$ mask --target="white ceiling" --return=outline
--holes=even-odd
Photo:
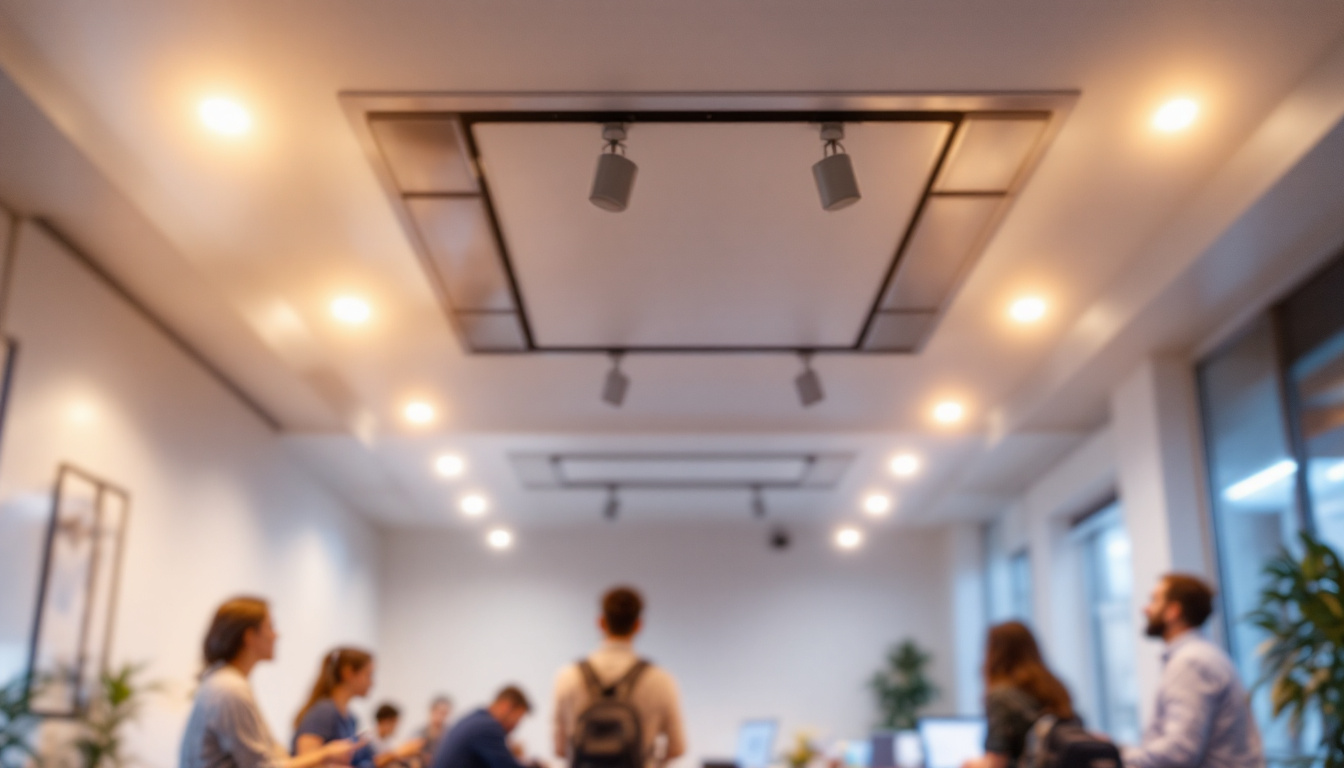
[[[1144,309],[1194,274],[1204,251],[1339,121],[1329,73],[1344,30],[1344,6],[1333,0],[1228,0],[1221,3],[907,0],[903,3],[773,0],[637,5],[591,0],[554,5],[520,0],[485,4],[324,2],[0,0],[0,140],[0,202],[52,218],[289,429],[297,450],[361,509],[397,525],[447,522],[454,492],[428,472],[433,454],[451,447],[469,455],[469,482],[490,491],[498,514],[521,524],[594,519],[598,501],[522,491],[505,466],[511,450],[707,448],[845,450],[859,457],[842,487],[821,498],[778,502],[781,515],[848,516],[865,488],[876,485],[902,493],[897,518],[928,521],[985,514],[1103,417],[1112,368],[1157,342],[1183,344],[1232,313],[1224,302],[1144,316]],[[624,366],[634,382],[624,409],[609,409],[597,397],[606,361],[581,357],[501,358],[463,355],[337,99],[351,91],[793,91],[976,92],[1070,90],[1082,94],[1064,127],[923,353],[913,357],[829,357],[818,364],[828,399],[804,411],[791,388],[798,362],[786,357],[632,358]],[[880,227],[865,220],[840,233],[855,240],[843,268],[792,256],[787,271],[713,230],[677,253],[742,255],[730,285],[698,285],[692,262],[675,264],[670,278],[715,304],[704,317],[665,312],[627,331],[651,338],[692,338],[711,320],[758,334],[780,333],[779,305],[817,299],[804,331],[828,338],[854,322],[841,294],[869,279]],[[609,315],[566,310],[598,294],[647,298],[646,271],[623,272],[610,256],[535,236],[522,256],[524,289],[555,338],[613,332]],[[200,97],[228,93],[252,108],[257,126],[248,139],[227,142],[202,131],[193,112]],[[549,184],[585,183],[595,153],[589,135],[555,136],[556,169],[504,194],[537,195]],[[1188,93],[1201,101],[1201,119],[1183,135],[1157,135],[1146,122],[1163,99]],[[373,323],[355,332],[331,322],[325,306],[336,292],[365,293],[376,307]],[[929,469],[909,491],[882,475],[884,457],[907,444],[928,452]],[[1002,318],[1009,299],[1028,289],[1050,297],[1051,315],[1034,329],[1011,328]],[[929,424],[928,406],[945,395],[963,398],[971,423],[953,435]],[[631,514],[711,514],[729,501],[630,500]],[[442,417],[426,432],[406,429],[396,412],[413,395],[435,401]],[[552,231],[572,212],[527,200],[536,222],[505,223],[515,235]],[[642,164],[632,215],[662,203],[654,166]],[[754,211],[727,200],[720,178],[696,215],[725,206],[749,226]],[[869,200],[904,194],[860,175]],[[725,135],[724,156],[754,152],[752,144]],[[802,149],[803,184],[767,193],[812,195]],[[605,226],[601,213],[580,207],[571,214]],[[766,284],[743,288],[748,275],[765,273]],[[800,299],[801,276],[816,290]],[[857,160],[862,137],[847,141]],[[675,182],[696,189],[688,171]],[[524,167],[500,171],[522,180]],[[992,427],[1009,436],[987,442]]]

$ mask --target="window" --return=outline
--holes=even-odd
[[[1135,665],[1137,641],[1133,602],[1133,577],[1130,539],[1121,517],[1119,502],[1113,502],[1083,519],[1075,528],[1073,536],[1082,550],[1081,557],[1094,680],[1095,711],[1100,721],[1097,725],[1119,743],[1137,743],[1140,739],[1137,676]]]

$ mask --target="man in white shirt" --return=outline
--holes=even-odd
[[[660,667],[650,665],[639,673],[628,693],[627,701],[638,714],[646,767],[656,768],[685,753],[685,743],[677,687],[672,677]],[[599,626],[606,640],[586,660],[602,686],[612,686],[625,677],[640,660],[633,647],[632,641],[642,627],[643,600],[637,591],[628,587],[617,587],[608,591],[602,599]],[[579,664],[570,664],[559,671],[555,683],[555,750],[558,757],[569,758],[579,717],[594,700]]]

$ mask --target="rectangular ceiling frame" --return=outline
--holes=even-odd
[[[1078,94],[1074,92],[988,94],[408,94],[342,93],[341,102],[421,261],[437,297],[466,351],[477,354],[918,354],[930,338],[1020,190],[1060,129]],[[474,124],[495,122],[760,123],[819,123],[825,121],[856,122],[946,122],[952,126],[923,185],[921,194],[852,344],[798,347],[777,345],[623,346],[540,345],[536,341],[473,133]],[[449,288],[406,203],[413,199],[478,197],[484,206],[513,305],[512,309],[465,311],[452,305]],[[931,199],[959,197],[994,198],[1000,202],[951,276],[949,288],[936,307],[884,308],[883,304]],[[475,192],[402,192],[371,125],[377,119],[451,119],[479,187]],[[1027,120],[1043,122],[1041,131],[1005,189],[939,190],[947,162],[976,120]],[[917,341],[882,348],[878,320],[914,319],[920,329]],[[516,321],[516,333],[495,337],[509,339],[497,347],[473,346],[471,330],[483,320]]]
[[[548,466],[550,477],[545,480],[523,479],[522,487],[528,490],[611,490],[715,491],[730,490],[829,490],[837,486],[855,457],[852,453],[835,452],[655,453],[562,452],[510,454],[516,470],[520,462],[543,462]],[[759,461],[798,461],[805,467],[798,477],[792,480],[772,480],[756,478],[689,479],[683,480],[576,479],[567,476],[562,467],[566,461],[575,462],[687,463],[704,464],[719,462],[729,464]],[[829,473],[815,477],[821,467],[829,467]]]

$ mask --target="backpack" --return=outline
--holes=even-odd
[[[641,722],[638,713],[628,700],[631,693],[641,674],[651,665],[641,658],[629,671],[613,684],[603,687],[588,660],[579,661],[578,666],[584,678],[591,700],[586,709],[580,714],[572,741],[570,768],[644,768],[644,755]]]
[[[1115,745],[1086,731],[1081,720],[1077,718],[1062,720],[1048,714],[1037,718],[1027,736],[1026,747],[1020,764],[1021,768],[1122,768],[1121,756]]]

